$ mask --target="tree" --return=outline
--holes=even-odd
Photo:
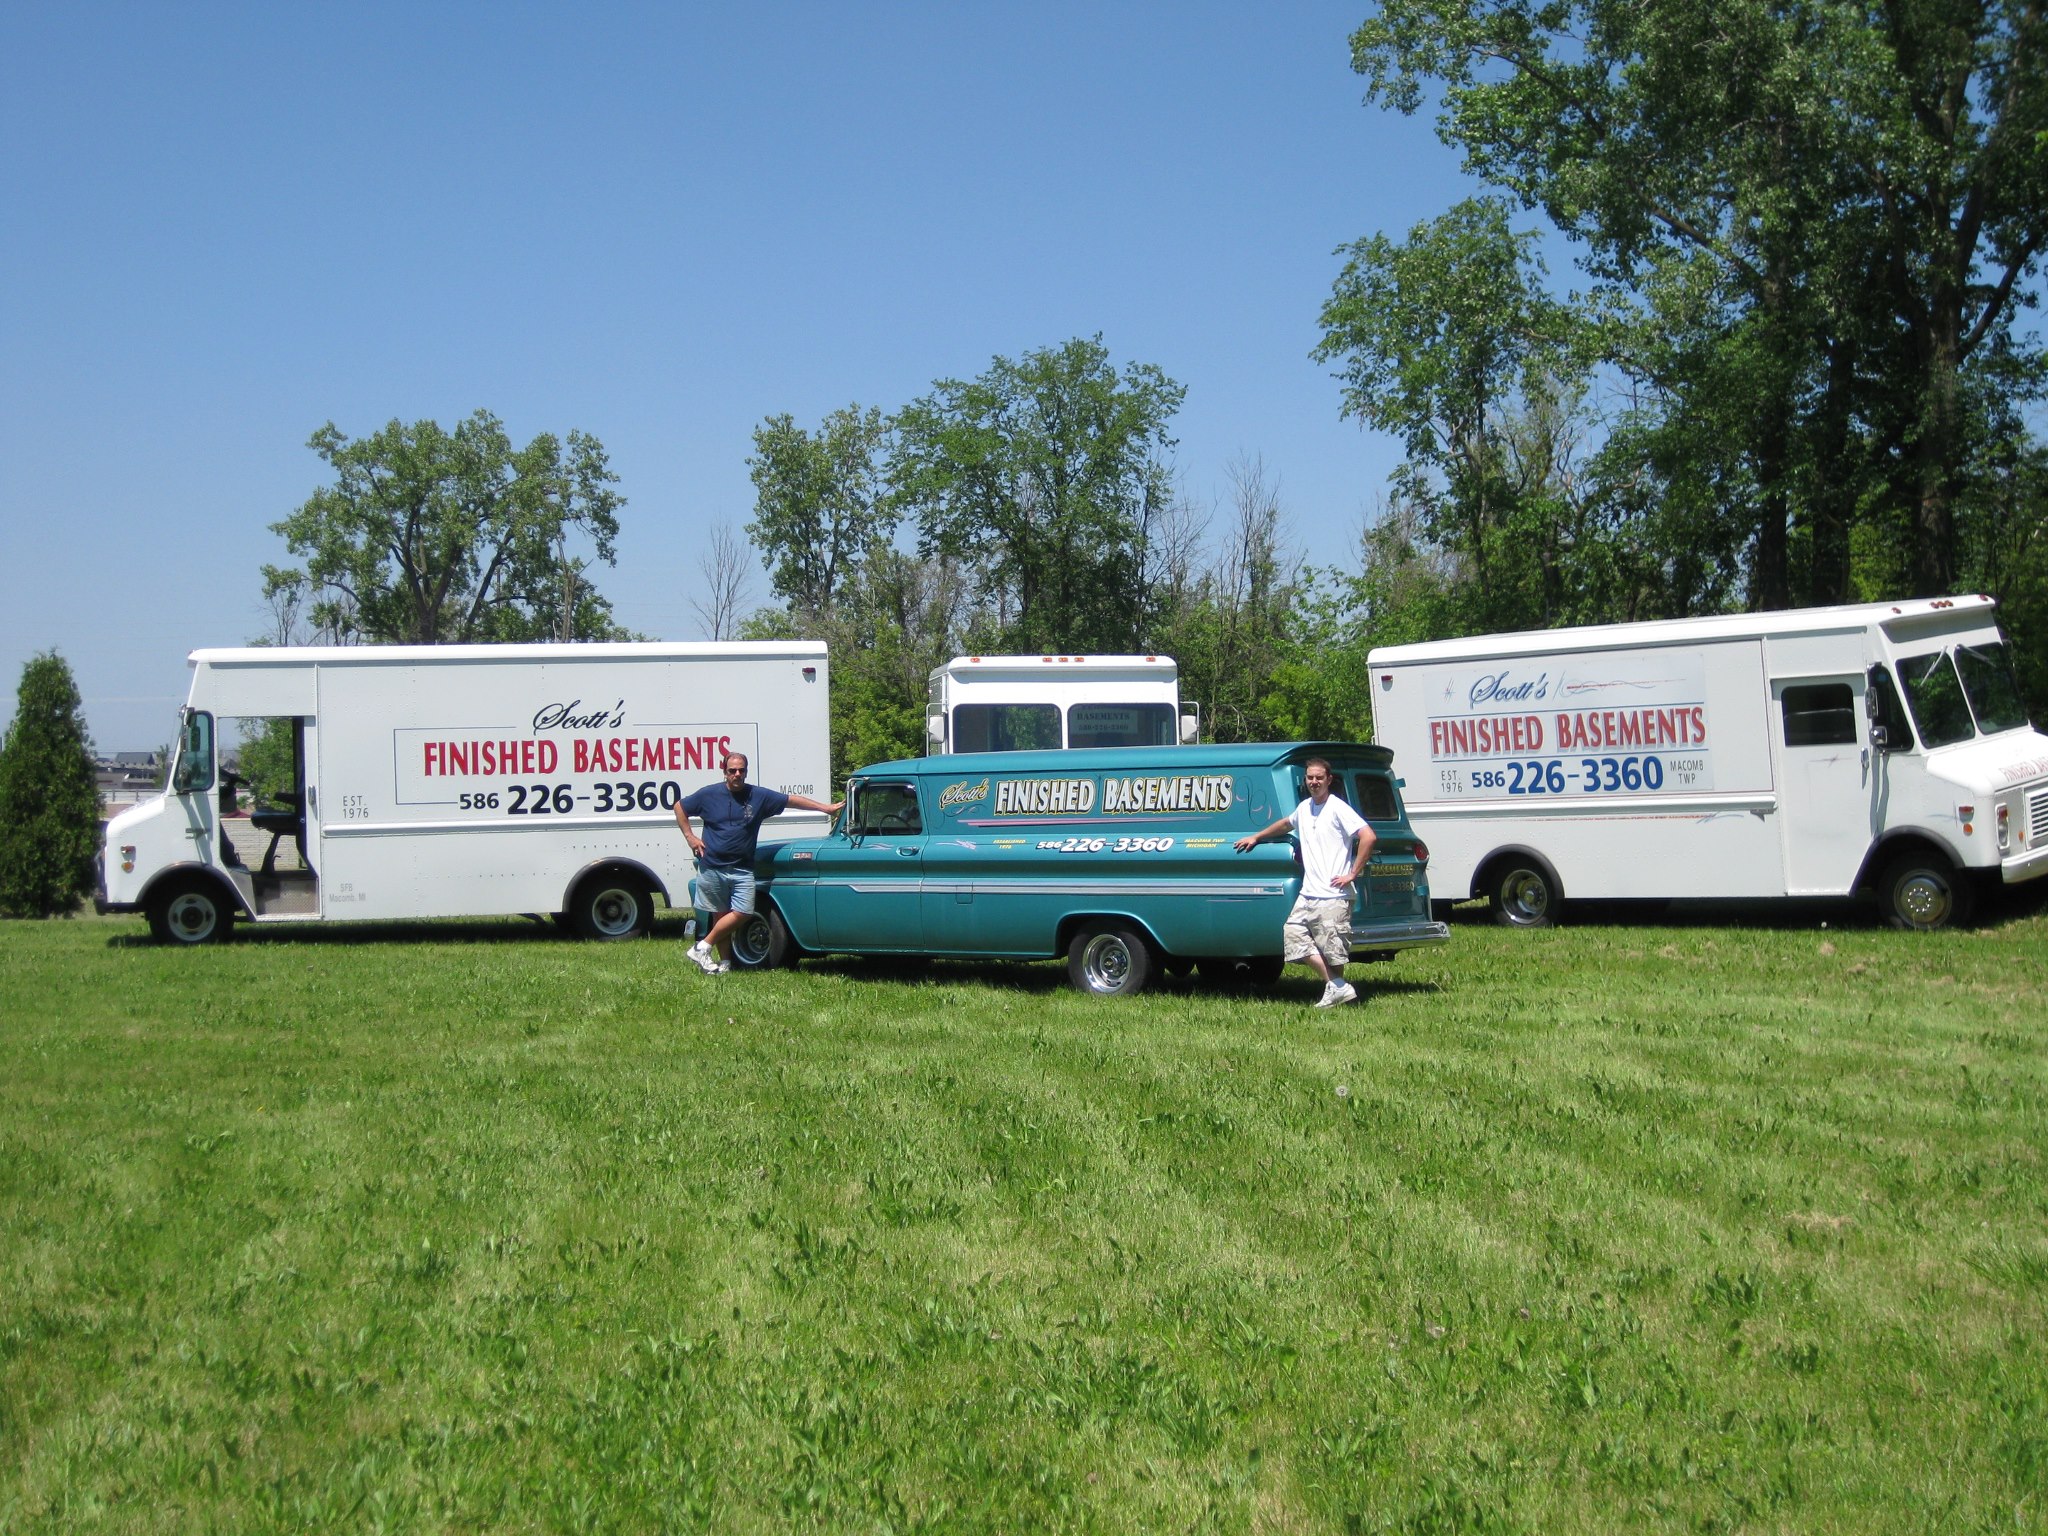
[[[748,461],[757,497],[754,518],[746,530],[768,565],[773,592],[800,613],[818,616],[829,612],[871,548],[892,538],[899,517],[887,492],[883,462],[891,429],[878,410],[854,404],[826,416],[815,436],[797,425],[787,413],[768,418],[753,434],[755,453]]]
[[[1287,635],[1301,593],[1295,561],[1283,552],[1280,542],[1281,503],[1277,481],[1269,480],[1262,457],[1239,457],[1225,469],[1230,486],[1229,514],[1219,547],[1205,570],[1168,590],[1152,643],[1174,656],[1179,665],[1183,697],[1200,704],[1206,738],[1224,742],[1260,739],[1272,733],[1269,705],[1273,675],[1291,653]],[[1193,563],[1190,555],[1173,563]]]
[[[618,510],[624,504],[601,442],[573,429],[564,442],[545,432],[516,450],[496,417],[481,410],[448,432],[430,419],[406,425],[394,420],[373,436],[352,441],[329,422],[307,444],[332,468],[336,479],[273,528],[306,563],[303,571],[266,568],[266,593],[273,604],[300,576],[317,596],[310,613],[314,628],[378,644],[609,638],[616,634],[608,606],[580,576],[584,565],[567,554],[571,534],[590,539],[598,558],[613,564]]]
[[[2048,236],[2048,88],[2039,0],[1774,0],[1734,8],[1701,0],[1387,0],[1353,38],[1353,65],[1371,81],[1368,96],[1410,113],[1435,93],[1442,137],[1466,151],[1468,167],[1585,244],[1587,269],[1639,323],[1618,331],[1610,358],[1644,389],[1633,436],[1652,471],[1689,496],[1709,492],[1747,513],[1752,604],[1837,595],[1848,585],[1850,525],[1878,500],[1900,504],[1911,532],[1910,582],[1921,593],[1949,590],[1958,571],[1957,508],[1970,492],[1974,441],[2031,382],[2013,322]],[[1703,408],[1720,430],[1688,433]]]
[[[1409,455],[1394,479],[1397,496],[1421,513],[1426,535],[1456,553],[1465,564],[1479,628],[1516,627],[1556,607],[1560,533],[1548,470],[1563,427],[1561,405],[1578,390],[1582,328],[1570,310],[1547,297],[1532,232],[1512,232],[1505,203],[1490,198],[1464,201],[1397,244],[1380,235],[1356,243],[1323,311],[1318,359],[1342,362],[1346,410],[1369,426],[1399,434]],[[1515,420],[1550,427],[1546,441],[1507,430]],[[1533,482],[1531,456],[1517,448],[1538,449]]]
[[[23,668],[13,720],[0,747],[0,916],[47,917],[69,913],[94,889],[100,810],[94,766],[80,698],[68,665],[53,651],[34,656]]]
[[[1151,532],[1172,497],[1163,455],[1174,445],[1166,430],[1186,391],[1152,364],[1130,364],[1119,375],[1099,337],[1026,353],[1019,361],[999,357],[974,381],[942,380],[897,416],[890,472],[895,493],[918,520],[921,550],[964,561],[997,614],[1007,644],[1023,650],[1123,651],[1137,649],[1150,616]]]
[[[734,638],[746,598],[748,578],[743,548],[728,525],[721,524],[713,531],[699,560],[700,573],[705,583],[706,597],[691,604],[706,632],[706,638],[715,642]]]

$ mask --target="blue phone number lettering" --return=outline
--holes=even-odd
[[[1582,758],[1572,767],[1563,760],[1511,760],[1500,768],[1474,771],[1470,777],[1474,789],[1499,791],[1511,795],[1562,794],[1573,788],[1587,795],[1661,790],[1665,780],[1663,761],[1657,756]]]

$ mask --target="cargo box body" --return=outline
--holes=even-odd
[[[2020,882],[2048,872],[2048,742],[2025,718],[1989,598],[1965,597],[1489,636],[1371,651],[1375,739],[1396,752],[1406,775],[1409,816],[1431,846],[1438,897],[1487,896],[1502,921],[1532,926],[1554,920],[1564,900],[1873,896],[1900,926],[1935,927],[1963,916],[1982,882]]]
[[[754,781],[823,799],[828,792],[828,680],[823,643],[363,647],[197,651],[168,791],[110,822],[102,859],[102,907],[148,912],[161,937],[191,942],[219,936],[236,921],[401,919],[533,912],[562,914],[596,937],[645,931],[655,895],[680,905],[694,867],[673,813],[681,797],[720,780],[720,758],[729,749],[747,753]],[[229,719],[290,721],[296,782],[283,805],[257,809],[255,821],[295,845],[303,857],[280,869],[275,838],[261,865],[250,867],[223,833],[223,757]],[[794,812],[769,824],[771,837],[819,830],[825,818]]]

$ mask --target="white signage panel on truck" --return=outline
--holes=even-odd
[[[699,788],[720,783],[723,754],[745,753],[753,782],[822,799],[829,791],[828,667],[822,642],[767,643],[288,648],[198,651],[168,791],[110,821],[101,863],[102,909],[145,911],[160,938],[191,943],[225,936],[235,920],[394,919],[552,911],[592,938],[626,937],[647,930],[656,896],[681,905],[695,866],[674,819],[677,802]],[[253,821],[273,839],[259,866],[242,859],[221,822],[235,785],[218,760],[231,744],[223,721],[288,723],[295,781],[279,806],[258,809]],[[768,839],[818,833],[825,818],[794,811],[768,824]],[[288,836],[301,852],[294,868],[277,868],[278,840]]]
[[[1370,653],[1376,741],[1393,749],[1406,775],[1409,815],[1432,849],[1435,890],[1487,896],[1500,922],[1535,926],[1555,919],[1563,899],[1868,895],[1900,926],[1935,927],[1965,917],[1978,884],[2048,875],[2048,741],[2026,720],[1990,598],[1959,597],[1502,635],[1377,649]]]

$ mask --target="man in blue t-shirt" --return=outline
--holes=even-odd
[[[747,783],[748,758],[734,751],[723,759],[724,784],[708,786],[680,800],[675,816],[698,864],[696,883],[698,907],[716,916],[710,930],[687,951],[691,960],[709,975],[731,971],[732,935],[755,911],[755,877],[752,869],[761,823],[789,808],[836,814],[841,807]],[[704,830],[701,838],[690,826],[690,817],[701,819]]]

